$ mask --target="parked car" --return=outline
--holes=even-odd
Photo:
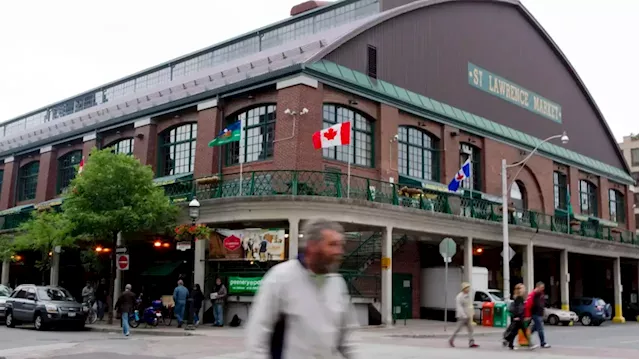
[[[589,326],[591,325],[598,326],[607,320],[611,319],[611,306],[600,298],[592,297],[581,297],[572,299],[570,305],[571,310],[573,311],[578,315],[580,323],[585,326]]]
[[[4,285],[0,285],[0,320],[3,321],[5,317],[5,313],[6,301],[9,296],[10,296],[12,291],[10,287]]]
[[[495,303],[500,302],[504,302],[509,306],[510,300],[505,301],[503,296],[503,292],[499,290],[495,289],[487,289],[485,290],[476,290],[474,294],[474,304],[473,302],[474,310],[474,321],[479,322],[481,321],[482,313],[482,305],[486,302],[491,302]]]
[[[28,285],[22,285],[17,287],[6,301],[5,318],[5,323],[7,327],[13,327],[18,324],[23,323],[33,323],[35,330],[43,330],[51,326],[63,324],[70,324],[79,329],[84,328],[86,318],[81,304],[77,302],[67,290],[61,287]]]
[[[544,312],[544,321],[552,325],[559,325],[559,324],[572,326],[576,322],[580,319],[575,312],[571,311],[562,310],[557,308],[547,307]]]

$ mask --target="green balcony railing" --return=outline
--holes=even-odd
[[[433,212],[444,213],[496,222],[501,221],[501,204],[484,199],[467,197],[456,194],[416,188],[412,189],[392,183],[358,176],[351,176],[350,194],[347,194],[347,174],[331,172],[283,170],[245,172],[241,180],[239,173],[223,175],[213,175],[205,178],[182,180],[165,186],[166,194],[176,202],[188,201],[195,197],[201,200],[207,199],[244,196],[314,196],[344,198],[390,204]],[[631,231],[619,229],[609,229],[596,223],[583,222],[576,229],[574,225],[567,226],[566,217],[557,217],[532,211],[525,211],[519,214],[510,214],[510,224],[562,233],[568,233],[605,240],[638,245],[638,235]]]

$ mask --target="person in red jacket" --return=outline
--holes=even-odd
[[[539,337],[541,347],[546,348],[550,348],[550,346],[545,339],[544,326],[543,322],[545,306],[545,296],[544,292],[545,286],[543,282],[538,282],[534,290],[530,292],[525,303],[525,319],[531,318],[533,322],[533,329],[530,333],[537,332]],[[536,346],[532,346],[534,349]]]

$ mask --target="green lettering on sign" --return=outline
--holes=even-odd
[[[562,124],[562,109],[560,105],[520,86],[504,78],[494,74],[469,62],[468,65],[468,81],[470,85],[516,105],[526,109],[536,114]]]
[[[255,294],[259,288],[262,278],[260,277],[229,277],[229,294]]]

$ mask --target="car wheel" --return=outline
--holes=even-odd
[[[580,319],[580,321],[583,326],[589,326],[592,324],[592,320],[590,315],[588,314],[584,314]]]
[[[33,324],[35,329],[39,331],[41,331],[45,329],[44,317],[43,314],[39,314],[35,316]]]
[[[559,321],[559,318],[555,315],[551,315],[548,317],[548,321],[550,325],[558,325]]]
[[[6,313],[5,320],[5,325],[10,328],[14,328],[15,327],[15,323],[12,312],[11,311],[7,311]]]

